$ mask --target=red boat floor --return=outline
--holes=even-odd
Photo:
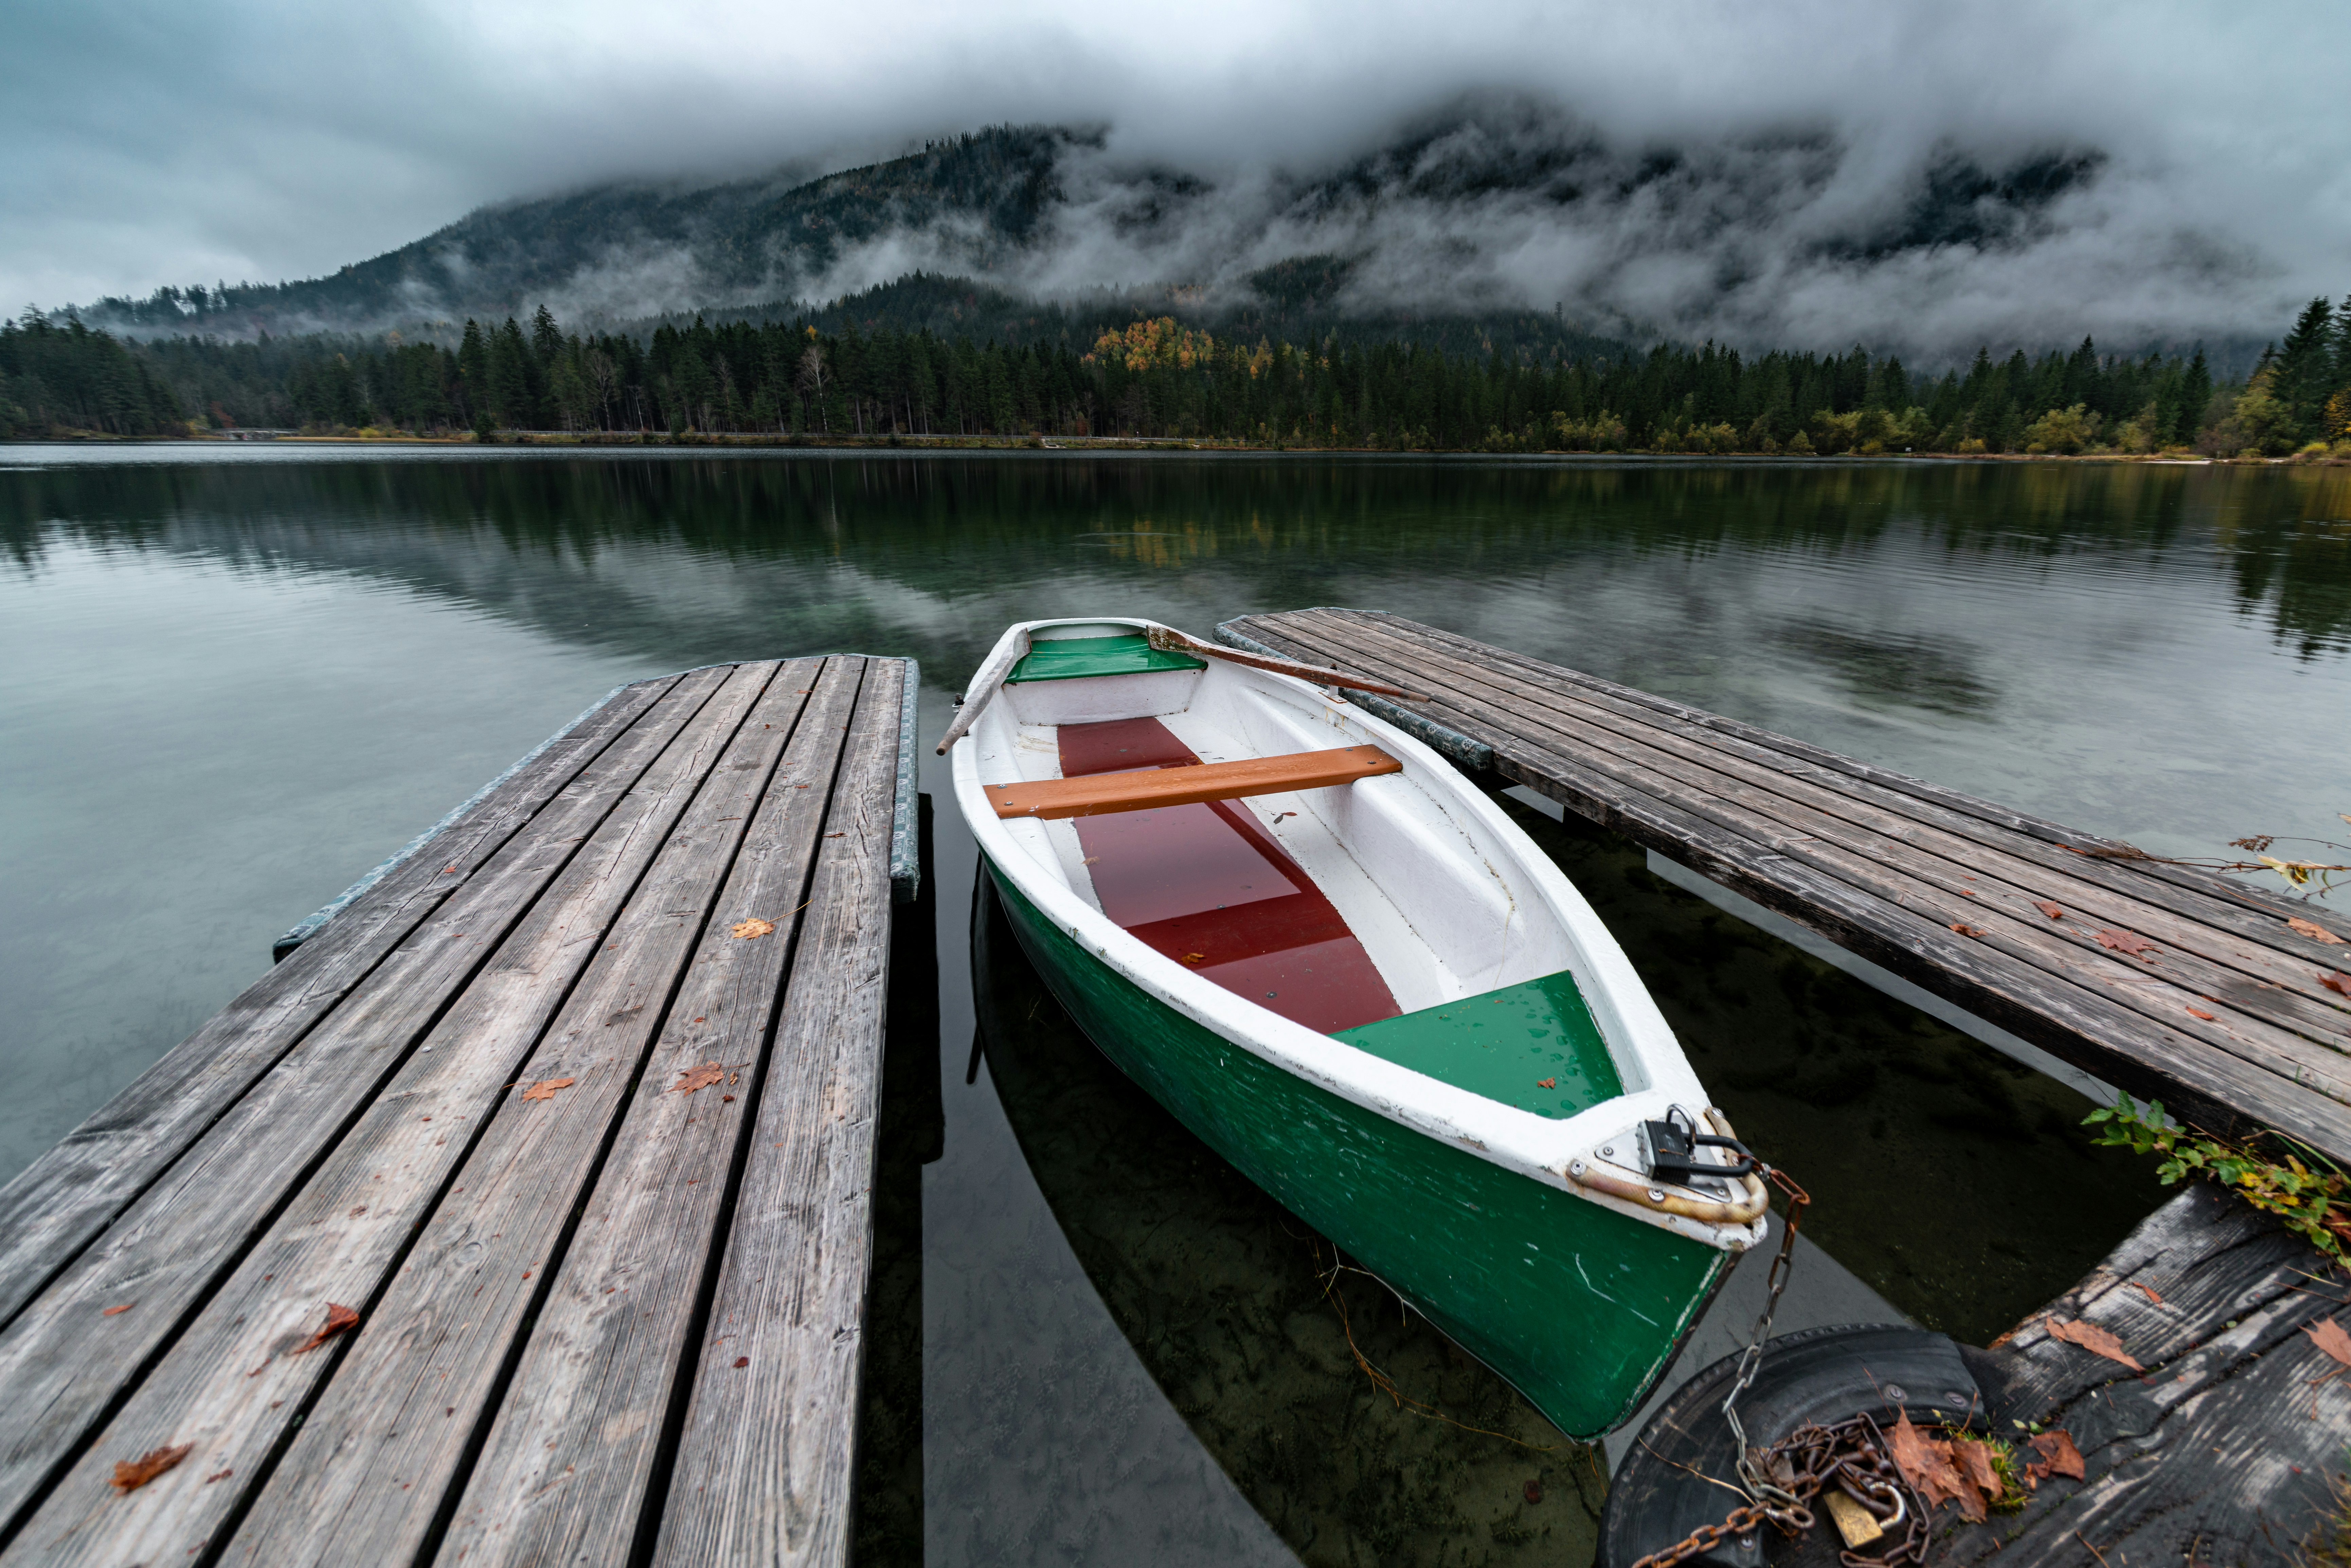
[[[1400,1009],[1368,955],[1330,901],[1244,807],[1226,800],[1074,819],[1098,897],[1107,916],[1154,948],[1236,993],[1308,1028],[1328,1034],[1396,1015]],[[1198,765],[1201,759],[1155,718],[1139,718],[1059,727],[1060,759],[1064,778]]]

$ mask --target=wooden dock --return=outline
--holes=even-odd
[[[1384,612],[1319,609],[1240,618],[1217,628],[1226,644],[1322,664],[1430,695],[1426,704],[1343,695],[1418,735],[1461,765],[1528,788],[1750,898],[2103,1080],[2216,1134],[2282,1131],[2338,1159],[2351,1159],[2351,997],[2329,989],[2323,977],[2351,967],[2351,948],[2302,935],[2287,924],[2297,915],[2351,936],[2351,919],[2216,873],[2140,860],[2131,846],[2050,822],[1782,736]]]
[[[893,884],[910,894],[916,864],[911,661],[835,655],[710,667],[622,687],[333,911],[277,967],[0,1194],[0,1563],[837,1563],[846,1559]]]
[[[2082,1282],[1986,1351],[1966,1350],[1992,1432],[2010,1435],[2020,1421],[2067,1431],[2085,1456],[2082,1480],[2045,1479],[2021,1512],[1955,1529],[1935,1562],[2081,1564],[2090,1546],[2110,1564],[2292,1563],[2319,1521],[2342,1511],[2336,1488],[2351,1424],[2351,1386],[2309,1332],[2328,1319],[2351,1327],[2344,1275],[2311,1247],[2214,1185],[2198,1183],[2155,1212]],[[2138,1372],[2048,1333],[2051,1320],[2104,1328],[2144,1370]]]

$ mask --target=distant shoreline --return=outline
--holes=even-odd
[[[76,430],[57,434],[0,439],[0,447],[65,444],[214,447],[240,445],[486,447],[494,451],[520,449],[928,452],[995,451],[1060,452],[1072,454],[1163,452],[1268,455],[1412,458],[1457,457],[1515,463],[1635,460],[1687,465],[1727,462],[1815,465],[1891,462],[2051,464],[2198,466],[2351,466],[2351,458],[2326,456],[2213,457],[2177,453],[2041,453],[1849,452],[1834,455],[1748,452],[1706,454],[1626,450],[1496,453],[1469,448],[1406,449],[1280,444],[1166,437],[1081,437],[715,434],[511,432],[488,444],[468,433],[442,436],[380,433],[241,434],[226,431],[190,436],[123,436]]]

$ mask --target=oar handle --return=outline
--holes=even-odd
[[[1260,655],[1206,643],[1172,629],[1154,626],[1145,632],[1150,646],[1157,650],[1212,657],[1247,666],[1301,678],[1313,684],[1348,688],[1413,702],[1432,701],[1427,695],[1376,683],[1333,669],[1271,656]]]
[[[993,657],[977,673],[967,688],[956,716],[936,747],[936,754],[943,756],[971,727],[1019,659],[1027,653],[1030,638],[1025,633],[1007,638]]]

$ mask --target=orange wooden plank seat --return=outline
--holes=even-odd
[[[1402,763],[1369,744],[1327,750],[1224,762],[987,786],[998,818],[1061,819],[1129,811],[1350,784],[1359,779],[1401,772]]]

